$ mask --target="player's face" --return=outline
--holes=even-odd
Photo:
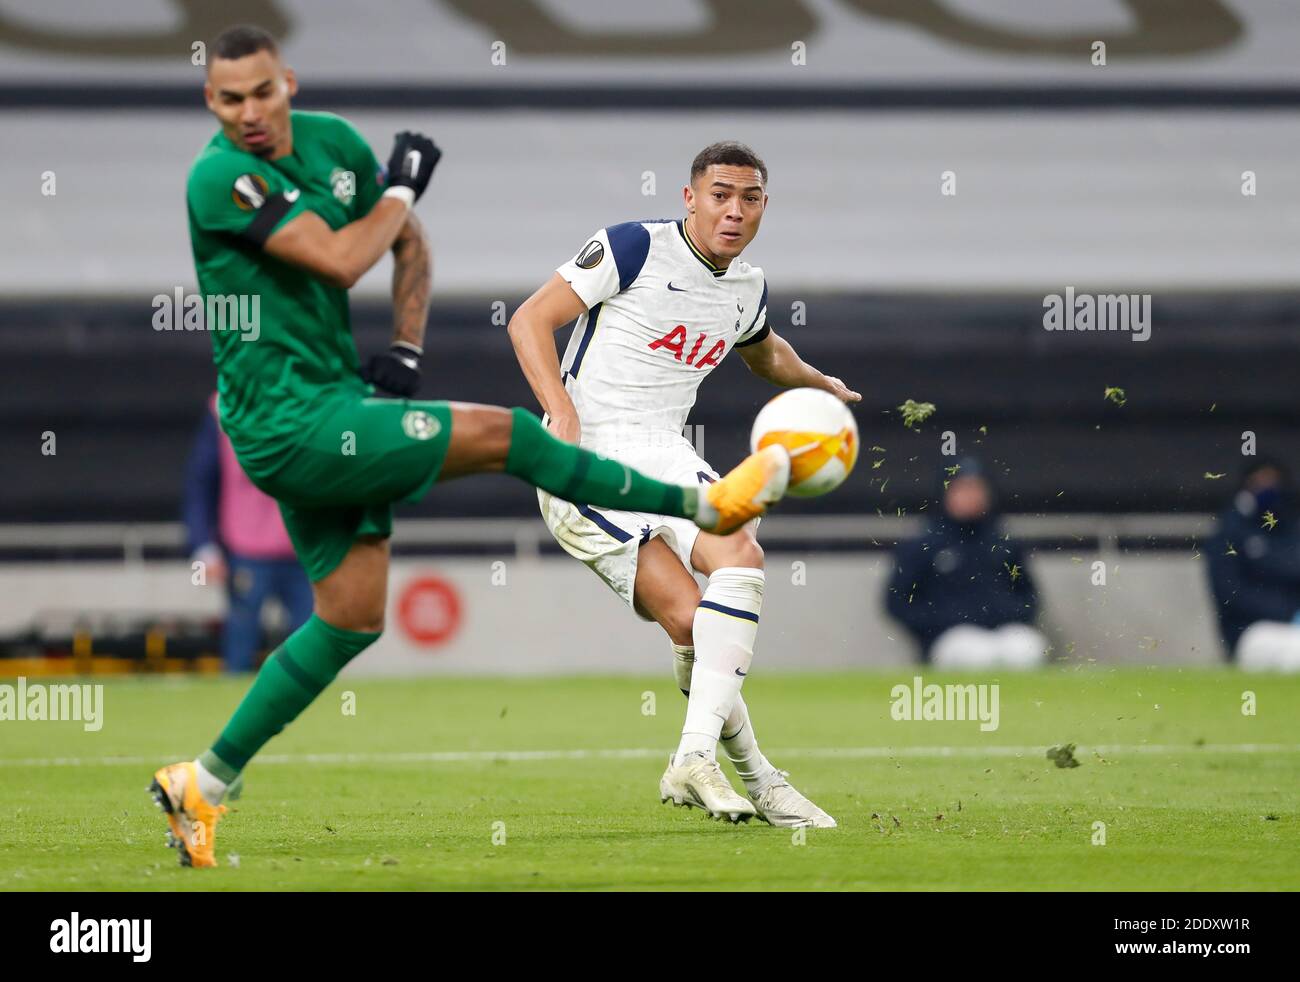
[[[1246,489],[1253,492],[1279,487],[1282,483],[1282,475],[1278,469],[1270,466],[1265,466],[1251,473],[1245,483]]]
[[[991,506],[991,496],[987,485],[982,478],[972,476],[956,478],[949,483],[945,496],[945,508],[950,517],[959,522],[966,523],[979,521],[987,515]]]
[[[217,116],[228,139],[242,150],[270,158],[290,152],[290,99],[298,90],[293,70],[284,66],[276,54],[263,50],[239,59],[215,59],[210,63],[205,90],[207,106]]]
[[[698,245],[716,257],[728,261],[739,256],[757,234],[767,201],[760,172],[752,167],[717,164],[711,166],[685,189],[685,197],[692,233]]]

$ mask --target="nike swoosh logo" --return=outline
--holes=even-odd
[[[689,292],[684,288],[680,288],[674,287],[670,280],[667,285],[667,290],[674,292]]]
[[[747,673],[739,671],[738,667],[735,671],[735,674],[740,677],[746,677]]]
[[[295,190],[283,192],[283,195],[286,200],[292,203],[298,199],[300,195],[300,189],[293,189]]]

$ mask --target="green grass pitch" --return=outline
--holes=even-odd
[[[218,870],[184,870],[164,844],[164,821],[144,791],[154,767],[205,749],[242,694],[247,681],[176,678],[106,680],[103,729],[89,734],[78,722],[0,722],[0,890],[553,889],[1221,890],[1300,889],[1300,678],[1202,670],[1067,668],[1000,677],[1000,727],[984,734],[974,722],[898,722],[890,716],[890,690],[913,672],[756,676],[744,688],[763,748],[793,783],[839,819],[840,828],[798,834],[760,824],[732,827],[658,802],[658,780],[680,727],[685,703],[668,676],[513,679],[339,680],[248,768],[246,790],[218,829]],[[1076,742],[1079,767],[1062,769],[1044,756],[1047,746]],[[1254,692],[1255,715],[1242,714],[1245,691]],[[343,712],[347,692],[355,694],[355,716]]]

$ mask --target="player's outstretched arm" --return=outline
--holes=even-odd
[[[388,185],[378,203],[363,217],[335,231],[313,212],[304,212],[278,229],[265,241],[265,251],[281,260],[307,270],[330,285],[348,289],[392,247],[405,226],[410,209],[426,188],[441,153],[431,140],[418,134],[404,132],[397,135],[388,168]]]
[[[553,333],[587,311],[587,305],[564,278],[556,273],[518,308],[509,323],[508,330],[517,358],[533,392],[550,418],[550,431],[560,439],[577,442],[580,432],[576,409],[564,387]]]
[[[770,330],[761,342],[735,348],[749,369],[756,375],[776,385],[784,387],[810,387],[825,390],[848,403],[861,401],[861,394],[848,388],[839,378],[828,376],[802,360],[790,343]]]

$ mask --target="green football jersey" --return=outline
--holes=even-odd
[[[370,390],[358,377],[359,362],[352,337],[347,290],[327,285],[304,270],[278,260],[261,250],[266,239],[277,229],[304,211],[313,211],[335,230],[364,216],[380,200],[385,175],[370,147],[349,122],[333,114],[292,111],[293,152],[277,160],[266,160],[239,149],[219,131],[198,156],[188,177],[187,198],[192,248],[218,372],[219,409],[222,423],[250,477],[273,470],[287,448],[300,441],[327,404],[342,395],[353,398]]]

